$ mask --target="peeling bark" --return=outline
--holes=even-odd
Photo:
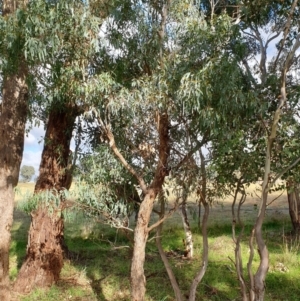
[[[63,265],[64,245],[64,224],[62,212],[63,206],[63,199],[61,205],[57,208],[53,208],[54,212],[50,212],[47,207],[42,204],[31,215],[31,224],[29,233],[26,258],[21,268],[14,286],[15,291],[22,293],[28,293],[35,287],[48,287],[57,281]],[[67,106],[61,110],[55,109],[51,110],[49,117],[45,138],[45,142],[40,165],[40,174],[35,187],[35,194],[44,190],[54,190],[58,192],[64,189],[69,189],[72,181],[70,164],[69,160],[70,152],[70,145],[75,119],[80,114],[76,106]]]
[[[145,251],[147,241],[149,233],[148,232],[148,225],[153,208],[153,204],[157,194],[153,189],[149,189],[149,191],[140,205],[140,209],[138,215],[136,227],[134,233],[134,245],[132,261],[131,268],[131,292],[132,300],[136,301],[140,301],[144,300],[146,289],[146,281],[144,273]]]
[[[64,225],[61,217],[61,213],[58,208],[51,214],[46,206],[40,206],[36,211],[31,214],[32,219],[29,231],[28,243],[26,259],[19,272],[17,280],[14,287],[15,292],[29,293],[33,287],[48,287],[59,279],[60,272],[63,265],[63,251],[61,246],[63,239],[63,231]]]

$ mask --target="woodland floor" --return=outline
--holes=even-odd
[[[13,301],[31,301],[38,300],[43,301],[72,300],[95,301],[130,300],[129,281],[129,274],[131,253],[127,239],[110,227],[105,227],[79,216],[66,221],[66,240],[69,248],[77,254],[72,261],[66,260],[62,273],[60,281],[46,292],[38,289],[28,296],[14,296]],[[266,222],[271,225],[266,232],[266,238],[275,242],[269,250],[275,254],[271,262],[268,287],[274,287],[275,293],[268,291],[266,300],[287,301],[297,301],[300,294],[298,276],[296,280],[294,270],[299,271],[299,244],[291,244],[285,249],[283,237],[290,229],[288,207],[286,194],[275,193],[269,197],[269,204],[266,214]],[[199,289],[199,296],[197,300],[239,300],[238,285],[234,275],[234,267],[228,256],[233,257],[233,253],[226,253],[225,249],[233,250],[231,235],[231,208],[232,196],[215,202],[211,206],[209,222],[210,250],[217,255],[211,255],[210,264],[211,273],[220,275],[211,275],[208,270],[204,280]],[[181,256],[183,234],[180,213],[177,212],[165,222],[163,242],[164,248],[167,253],[179,279],[192,279],[193,273],[198,269],[201,252],[201,236],[195,232],[195,260],[189,261],[182,260]],[[147,288],[147,301],[174,301],[172,290],[168,282],[166,273],[160,261],[153,239],[147,248],[146,266]],[[10,275],[13,282],[25,256],[27,236],[30,220],[29,216],[16,208],[14,215],[14,225],[12,231],[11,262],[11,270]],[[249,195],[241,211],[241,217],[248,226],[249,232],[258,212],[257,206],[260,192],[256,191],[257,187],[251,186],[249,190]],[[192,227],[196,228],[198,207],[191,198],[188,203],[188,212]],[[33,191],[33,184],[21,184],[20,189],[23,195],[26,190]],[[283,285],[283,281],[287,281],[287,290],[283,291],[281,295],[276,291],[278,284]],[[187,291],[191,280],[180,280],[180,285],[183,291]],[[277,247],[280,252],[289,254],[277,255]],[[290,272],[290,278],[286,277],[285,270]],[[18,193],[16,203],[20,201],[21,197]],[[293,289],[294,294],[285,295]],[[172,207],[171,199],[168,208]],[[247,257],[247,249],[243,255]],[[245,237],[245,246],[248,238]]]

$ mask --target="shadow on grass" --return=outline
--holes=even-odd
[[[114,249],[113,244],[116,240],[116,234],[110,227],[107,233],[99,235],[99,226],[98,229],[93,229],[92,234],[90,237],[85,236],[84,238],[80,237],[77,232],[75,236],[67,236],[66,243],[71,251],[77,254],[77,258],[72,261],[73,265],[79,269],[83,269],[93,291],[98,301],[114,300],[129,300],[129,275],[130,265],[129,265],[131,256],[130,251],[126,245],[123,249],[121,244],[126,244],[126,241],[122,236],[118,235],[118,243],[119,249]]]
[[[11,239],[12,241],[10,249],[10,255],[12,256],[16,256],[17,258],[17,264],[16,268],[19,270],[24,260],[26,253],[26,249],[28,237],[28,232],[31,220],[29,215],[18,209],[14,209],[14,222],[11,233]]]
[[[52,288],[48,296],[39,295],[36,299],[32,298],[27,300],[68,300],[64,297],[72,295],[72,300],[125,301],[130,300],[130,265],[132,256],[128,240],[119,232],[109,227],[92,223],[91,220],[78,218],[72,222],[66,222],[66,244],[75,255],[70,263],[66,263],[64,273],[57,285]],[[232,271],[233,267],[227,268],[231,265],[226,252],[221,258],[224,245],[231,248],[231,223],[210,225],[208,235],[210,239],[210,258],[207,272],[197,291],[197,300],[224,301],[239,298],[239,286],[235,275]],[[153,240],[147,246],[145,269],[145,273],[147,281],[147,300],[174,300],[174,294],[167,275]],[[278,300],[295,301],[299,299],[298,277],[276,272],[267,274],[267,285],[266,300]],[[200,254],[202,250],[201,236],[197,227],[193,228],[196,250],[199,254],[197,259],[190,261],[183,260],[179,258],[169,258],[174,269],[175,276],[184,295],[188,292],[193,278],[198,271],[201,264]],[[30,223],[30,217],[19,210],[15,210],[15,221],[12,233],[12,242],[11,254],[17,256],[17,267],[21,265],[25,255],[27,240],[27,233]],[[283,223],[279,221],[271,221],[264,224],[264,232],[270,253],[282,252],[282,233]],[[184,248],[183,243],[184,233],[179,223],[165,227],[162,238],[165,251],[180,250]],[[246,244],[253,225],[247,225],[245,231],[245,242]],[[81,276],[84,280],[82,284],[78,284]],[[287,289],[292,292],[287,297]],[[49,298],[51,292],[53,297]]]

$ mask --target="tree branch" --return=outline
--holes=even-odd
[[[300,161],[300,157],[298,158],[291,164],[278,174],[269,185],[268,191],[273,185],[274,185],[276,181],[288,171],[292,168]]]
[[[106,135],[109,141],[109,145],[117,158],[119,159],[122,164],[137,180],[143,193],[146,194],[147,192],[147,186],[143,179],[127,161],[120,152],[115,142],[114,136],[109,127],[104,124],[100,117],[98,117],[98,121],[101,126],[105,132]]]
[[[178,203],[176,200],[176,205],[171,209],[170,209],[168,214],[167,214],[162,218],[157,221],[157,222],[152,225],[147,229],[148,233],[158,226],[162,223],[176,211],[181,203]]]
[[[276,67],[279,57],[283,49],[284,45],[285,42],[289,32],[291,25],[291,23],[294,11],[297,4],[298,0],[294,0],[294,1],[291,8],[289,15],[284,28],[284,34],[283,38],[281,42],[281,46],[279,50],[276,58],[274,64],[274,68]]]

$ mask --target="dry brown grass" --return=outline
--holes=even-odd
[[[17,187],[16,188],[15,198],[15,202],[17,202],[23,199],[23,198],[26,194],[33,193],[35,185],[35,183],[21,183],[19,182]]]

